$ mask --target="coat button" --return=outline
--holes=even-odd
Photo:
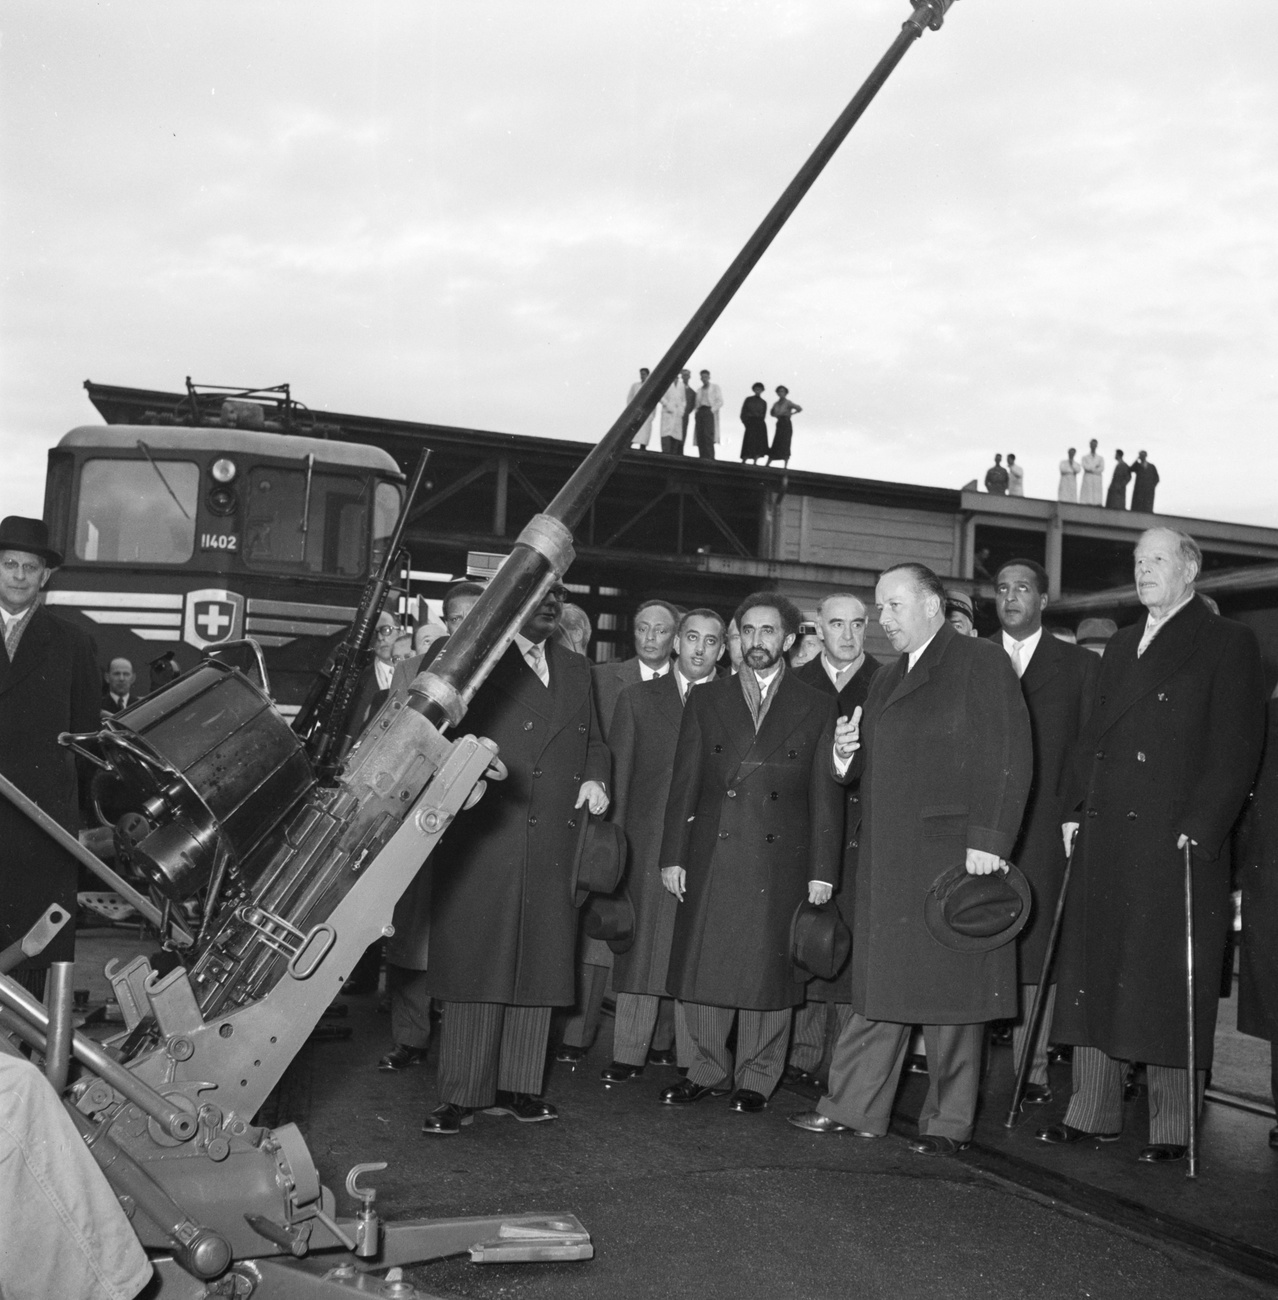
[[[588,728],[586,723],[583,722],[578,724],[577,729],[580,734],[585,734]]]
[[[1105,755],[1103,750],[1097,750],[1095,753],[1095,758],[1098,760],[1104,760]]]
[[[534,725],[532,721],[527,721],[523,724],[523,728],[526,732],[533,730]]]
[[[780,798],[778,792],[774,791],[770,793],[769,797],[771,801],[776,801]]]
[[[726,798],[733,799],[737,797],[737,791],[729,789],[726,793]]]
[[[1146,763],[1146,754],[1142,751],[1138,751],[1136,757],[1138,762]]]
[[[1088,809],[1086,812],[1087,817],[1091,818],[1095,818],[1098,814],[1097,810],[1092,809]]]
[[[528,824],[531,826],[536,826],[538,821],[537,817],[534,815],[530,815],[528,819]]]
[[[1129,811],[1126,815],[1128,820],[1137,820],[1137,814],[1133,811]]]
[[[722,745],[716,744],[713,748],[713,753],[718,754],[722,752]]]
[[[582,780],[581,774],[575,772],[572,777],[573,781],[578,782]]]
[[[531,774],[533,778],[539,778],[542,774],[542,769],[538,768],[534,768]]]
[[[798,757],[798,750],[788,750],[788,757],[793,760]]]
[[[720,831],[718,834],[718,839],[725,840],[729,837],[729,833],[725,831]]]
[[[849,842],[849,847],[853,848],[857,848],[860,842],[855,839]]]
[[[766,842],[770,843],[774,842],[777,838],[775,834],[768,833],[765,837]]]
[[[1159,692],[1157,698],[1161,702],[1165,702],[1168,698],[1167,694],[1163,692]]]

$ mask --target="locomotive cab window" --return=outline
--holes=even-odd
[[[243,558],[248,566],[357,578],[366,574],[369,532],[368,494],[363,479],[324,471],[260,466],[249,471],[246,496]]]
[[[194,549],[200,473],[194,462],[158,459],[137,461],[114,458],[86,460],[81,471],[75,535],[75,556],[82,561],[107,563],[180,564],[190,560]]]

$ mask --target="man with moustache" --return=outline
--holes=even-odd
[[[881,626],[901,660],[875,677],[862,715],[840,720],[836,733],[836,768],[850,761],[843,779],[861,781],[862,831],[855,892],[851,1013],[834,1049],[828,1091],[814,1111],[792,1115],[791,1122],[811,1132],[883,1137],[914,1024],[923,1024],[930,1084],[911,1149],[923,1155],[952,1154],[971,1141],[986,1022],[1012,1015],[1016,1004],[1015,954],[1010,944],[987,951],[959,951],[936,942],[925,922],[925,901],[937,878],[960,863],[974,876],[997,872],[1014,845],[1030,783],[1032,748],[1027,711],[1007,656],[986,640],[963,637],[944,619],[945,590],[935,572],[910,562],[884,571],[875,590]]]
[[[431,864],[432,907],[429,962],[421,992],[443,1001],[438,1087],[441,1104],[425,1118],[423,1134],[450,1135],[472,1122],[475,1108],[528,1123],[557,1119],[557,1108],[540,1098],[552,1008],[574,1004],[577,913],[573,905],[572,877],[577,817],[606,812],[610,760],[597,724],[588,662],[552,640],[566,594],[560,585],[547,592],[474,697],[466,718],[467,729],[496,741],[508,776],[492,783],[475,808],[459,813]]]
[[[651,1046],[655,1063],[673,1064],[674,1006],[666,991],[672,935],[678,906],[675,897],[662,886],[659,857],[664,813],[683,713],[692,690],[714,680],[716,664],[724,653],[724,622],[721,616],[704,607],[682,615],[675,640],[676,656],[672,672],[622,691],[607,735],[614,762],[614,819],[625,831],[629,851],[625,888],[635,912],[635,937],[629,949],[614,956],[613,976],[616,1004],[613,1062],[601,1072],[606,1085],[622,1082],[642,1073]]]
[[[817,626],[823,649],[819,656],[796,670],[796,678],[837,699],[838,715],[850,718],[865,703],[872,680],[883,664],[864,650],[868,614],[862,600],[850,592],[827,594],[818,607]],[[833,1004],[842,1019],[851,996],[850,966],[832,980],[814,978],[808,983],[805,1006],[795,1012],[792,1040],[785,1076],[787,1080],[814,1083],[813,1071],[818,1067],[824,1053],[829,1008]],[[846,787],[842,859],[842,880],[834,899],[843,920],[850,927],[861,814],[860,791],[854,786]]]
[[[793,1007],[803,1002],[803,985],[791,958],[791,922],[796,909],[805,898],[816,904],[827,902],[839,880],[843,796],[829,769],[836,709],[830,697],[798,681],[783,659],[797,634],[801,616],[790,601],[772,592],[757,592],[743,600],[736,614],[744,660],[740,672],[693,691],[684,709],[665,814],[659,861],[663,885],[679,902],[671,948],[668,991],[682,1002],[688,1054],[687,1078],[660,1094],[663,1104],[681,1105],[724,1094],[735,1081],[730,1107],[741,1114],[762,1112],[783,1071]],[[735,1019],[737,1027],[735,1063],[726,1043]]]
[[[1149,1088],[1149,1142],[1138,1158],[1147,1164],[1182,1159],[1187,1151],[1189,1127],[1184,846],[1192,855],[1198,1097],[1211,1062],[1226,930],[1232,921],[1229,836],[1259,765],[1264,733],[1264,685],[1258,641],[1250,628],[1214,615],[1193,590],[1202,552],[1190,535],[1157,527],[1142,534],[1134,552],[1136,588],[1147,615],[1114,635],[1099,666],[1097,701],[1075,751],[1062,802],[1064,847],[1076,843],[1074,873],[1063,931],[1055,1038],[1073,1044],[1074,1093],[1062,1122],[1040,1130],[1039,1139],[1051,1144],[1117,1140],[1121,1130],[1124,1062],[1146,1062]]]
[[[593,667],[595,698],[602,727],[606,736],[618,697],[626,687],[669,673],[671,652],[679,616],[673,604],[660,598],[642,601],[635,612],[633,627],[634,658],[599,664]]]
[[[991,639],[1006,652],[1019,679],[1029,713],[1034,753],[1033,779],[1020,832],[1010,858],[1028,878],[1034,902],[1030,920],[1017,939],[1021,1017],[1013,1031],[1013,1061],[1019,1060],[1027,1033],[1026,1018],[1034,998],[1067,862],[1059,830],[1061,788],[1071,755],[1092,706],[1099,658],[1085,649],[1063,642],[1043,630],[1042,617],[1048,602],[1048,576],[1041,565],[1029,559],[1013,559],[1001,567],[995,577],[995,606],[1002,630]],[[1050,1101],[1047,1052],[1057,985],[1049,984],[1023,1100],[1032,1105]]]

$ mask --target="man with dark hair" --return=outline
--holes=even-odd
[[[625,887],[635,913],[635,937],[629,949],[614,956],[613,973],[616,1007],[613,1061],[601,1074],[607,1084],[619,1083],[641,1073],[652,1049],[651,1059],[658,1064],[674,1064],[674,1006],[666,991],[671,942],[678,905],[674,897],[662,887],[659,860],[663,814],[667,801],[683,712],[692,690],[714,680],[716,664],[724,652],[724,620],[714,610],[700,608],[682,615],[675,641],[676,658],[670,674],[625,688],[618,701],[608,736],[614,764],[614,803],[611,816],[626,832],[628,857]]]
[[[58,744],[58,734],[94,731],[100,725],[101,685],[93,643],[85,633],[47,612],[38,598],[63,556],[49,545],[48,526],[41,520],[10,516],[0,526],[0,772],[73,835],[79,828],[78,776],[73,751]],[[77,873],[76,864],[38,827],[4,798],[0,800],[0,949],[21,938],[51,903],[59,903],[74,916]],[[74,928],[69,924],[39,956],[30,959],[17,974],[34,993],[43,994],[44,972],[50,963],[74,960]]]
[[[758,592],[747,598],[737,612],[744,661],[740,672],[693,691],[684,710],[665,815],[659,861],[663,884],[679,901],[671,949],[668,991],[682,1002],[688,1054],[686,1079],[661,1093],[664,1104],[685,1104],[725,1093],[735,1081],[730,1107],[743,1114],[761,1111],[782,1074],[793,1008],[804,998],[791,956],[791,921],[800,902],[826,903],[839,879],[842,795],[828,767],[835,722],[834,701],[796,679],[783,660],[801,622],[798,609],[774,592]],[[737,1025],[735,1065],[726,1043],[735,1018]]]
[[[1142,449],[1138,454],[1137,460],[1130,468],[1135,481],[1133,486],[1130,509],[1134,512],[1142,512],[1153,513],[1155,490],[1159,480],[1159,474],[1153,463],[1148,461],[1146,452]]]
[[[1156,527],[1140,535],[1133,558],[1137,593],[1147,615],[1114,635],[1100,664],[1096,704],[1076,748],[1061,804],[1065,849],[1076,843],[1073,881],[1062,936],[1055,1038],[1074,1044],[1074,1091],[1063,1121],[1038,1132],[1048,1144],[1117,1140],[1122,1124],[1123,1062],[1145,1061],[1149,1083],[1149,1143],[1138,1158],[1148,1163],[1180,1159],[1186,1155],[1190,1116],[1186,990],[1185,847],[1192,851],[1197,1097],[1210,1068],[1226,932],[1232,920],[1229,837],[1258,767],[1263,742],[1265,689],[1258,642],[1251,628],[1214,615],[1194,591],[1202,553],[1189,535]]]
[[[1009,473],[1002,465],[1002,454],[996,453],[994,457],[994,463],[986,472],[984,480],[987,493],[997,495],[1006,495],[1009,484]]]
[[[1067,862],[1059,833],[1061,788],[1066,768],[1092,705],[1099,662],[1096,655],[1043,632],[1042,617],[1048,602],[1048,577],[1043,567],[1031,559],[1013,559],[1002,565],[995,578],[995,606],[1002,630],[991,638],[1007,653],[1019,680],[1029,714],[1033,743],[1033,779],[1019,836],[1010,857],[1027,877],[1032,891],[1033,909],[1030,920],[1017,939],[1021,1017],[1013,1031],[1013,1061],[1019,1060],[1027,1032],[1025,1020],[1034,998]],[[1050,1101],[1047,1051],[1057,987],[1054,982],[1048,986],[1024,1100],[1033,1105]]]
[[[962,637],[944,618],[944,586],[927,567],[910,563],[884,571],[875,590],[880,623],[900,661],[875,677],[862,715],[839,721],[835,744],[836,769],[848,762],[843,780],[860,780],[863,813],[854,910],[851,1015],[834,1049],[828,1093],[813,1111],[793,1115],[790,1122],[809,1131],[879,1137],[886,1133],[893,1099],[914,1024],[923,1024],[931,1084],[911,1149],[925,1155],[950,1154],[971,1141],[986,1022],[1012,1015],[1016,1001],[1015,956],[1010,944],[987,951],[952,948],[935,941],[925,919],[925,903],[938,878],[963,865],[969,875],[993,874],[1013,847],[1030,783],[1032,751],[1028,714],[1007,656],[985,640]]]
[[[602,726],[606,736],[618,696],[625,687],[669,673],[671,651],[680,614],[673,604],[663,598],[656,597],[642,601],[635,610],[633,625],[634,658],[594,665],[592,669],[596,702]]]
[[[849,591],[825,595],[818,608],[817,626],[822,645],[820,656],[795,670],[796,679],[837,698],[838,715],[850,718],[865,702],[873,677],[884,665],[865,650],[867,611],[862,599]],[[811,1083],[824,1053],[830,1006],[835,1006],[840,1028],[850,1013],[851,983],[850,965],[831,980],[813,978],[807,985],[805,1005],[795,1013],[792,1041],[785,1074],[786,1080]],[[833,899],[846,925],[851,923],[861,816],[860,790],[854,786],[846,787],[841,883]]]

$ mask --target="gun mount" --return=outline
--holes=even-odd
[[[345,683],[331,678],[294,735],[245,676],[224,665],[205,663],[111,720],[90,744],[103,768],[99,796],[137,819],[120,825],[117,847],[165,901],[163,909],[140,901],[180,953],[181,964],[162,976],[142,957],[109,972],[127,1024],[110,1051],[65,1030],[67,1009],[52,998],[49,1011],[0,974],[0,1023],[48,1056],[51,1079],[74,1058],[81,1070],[66,1096],[80,1130],[121,1198],[128,1200],[140,1240],[158,1253],[162,1296],[288,1297],[368,1291],[364,1272],[470,1250],[475,1259],[582,1259],[594,1253],[588,1234],[571,1214],[379,1224],[366,1189],[351,1188],[364,1204],[356,1218],[340,1219],[296,1126],[270,1130],[253,1123],[258,1111],[369,943],[389,931],[392,908],[457,814],[502,774],[494,745],[477,736],[446,737],[531,611],[573,562],[572,531],[640,426],[912,43],[941,23],[953,0],[917,0],[898,37],[618,419],[548,507],[522,531],[515,548],[433,665],[413,682],[407,701],[389,700],[344,768],[337,765],[333,739],[350,696]],[[26,800],[18,805],[114,886],[120,879]],[[371,598],[351,636],[342,676],[365,649],[377,601]],[[175,912],[202,894],[201,920],[192,937]],[[311,1264],[311,1253],[348,1251],[335,1266]]]

